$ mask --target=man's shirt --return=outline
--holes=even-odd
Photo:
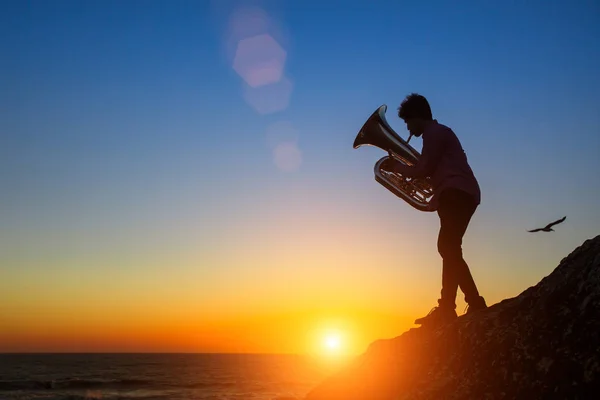
[[[480,204],[481,198],[480,188],[472,170],[468,163],[466,155],[458,138],[450,128],[435,121],[425,129],[422,136],[423,140],[422,153],[418,163],[411,167],[399,165],[397,171],[408,177],[420,178],[429,177],[434,191],[430,204],[433,208],[437,208],[441,193],[448,188],[456,188],[464,191],[472,195],[477,204]]]

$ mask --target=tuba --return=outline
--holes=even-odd
[[[421,154],[408,144],[412,136],[411,134],[406,142],[397,134],[386,121],[385,113],[388,105],[383,104],[367,120],[358,133],[352,147],[356,149],[364,145],[371,145],[388,152],[388,156],[383,157],[374,165],[375,180],[419,211],[434,211],[429,203],[433,194],[433,189],[428,178],[408,178],[399,173],[392,172],[392,166],[397,162],[410,166],[416,165],[420,158]]]

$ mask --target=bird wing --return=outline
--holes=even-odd
[[[564,217],[560,219],[550,223],[545,227],[548,228],[549,228],[555,225],[563,222],[564,220],[565,222],[566,216],[564,216]]]
[[[533,230],[528,230],[528,232],[537,232],[542,230],[542,228],[538,228]]]

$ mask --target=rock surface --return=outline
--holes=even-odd
[[[422,399],[600,399],[600,235],[586,241],[560,262],[553,272],[515,298],[505,300],[473,315],[460,317],[453,323],[437,330],[412,329],[393,339],[376,341],[348,367],[325,380],[306,396],[304,400],[397,400]]]

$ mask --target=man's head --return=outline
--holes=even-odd
[[[398,109],[398,116],[405,121],[407,128],[411,134],[418,137],[422,135],[427,124],[433,120],[430,105],[425,97],[416,93],[412,93],[405,98]]]

